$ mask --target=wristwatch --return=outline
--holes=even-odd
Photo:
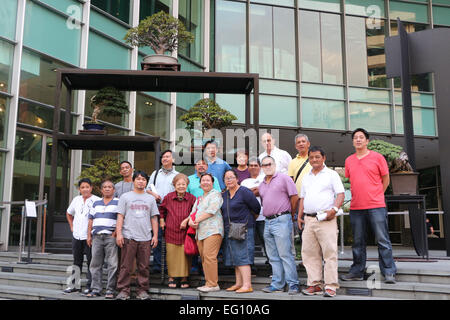
[[[332,209],[337,213],[339,209],[337,208],[339,207],[334,206],[330,209]]]

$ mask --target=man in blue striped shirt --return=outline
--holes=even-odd
[[[116,244],[116,233],[117,209],[119,199],[114,197],[115,187],[112,181],[106,180],[101,184],[102,199],[94,202],[92,211],[89,215],[88,235],[87,244],[92,247],[92,258],[90,266],[92,277],[91,291],[93,291],[86,296],[91,297],[96,297],[101,295],[102,287],[102,267],[105,261],[107,265],[108,278],[105,298],[110,299],[114,298],[114,292],[117,278],[118,260],[118,248]]]

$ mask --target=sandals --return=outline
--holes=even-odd
[[[180,288],[185,289],[189,288],[190,286],[188,280],[184,281],[181,281],[180,284]]]
[[[107,290],[109,291],[106,291],[105,295],[105,299],[114,299],[114,292]]]
[[[86,295],[87,297],[91,298],[95,297],[99,297],[102,295],[98,292],[92,291]]]
[[[177,288],[177,284],[176,280],[172,279],[173,280],[169,280],[168,283],[168,287],[171,288]]]

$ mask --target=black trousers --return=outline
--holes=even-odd
[[[72,240],[73,263],[73,264],[79,267],[80,271],[80,276],[82,273],[82,269],[84,257],[84,255],[86,255],[88,268],[87,269],[87,284],[85,288],[90,289],[92,279],[89,267],[91,262],[92,255],[91,252],[91,248],[87,245],[87,241],[85,240],[78,240],[74,238]]]

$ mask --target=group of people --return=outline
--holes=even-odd
[[[237,166],[233,169],[223,160],[217,157],[218,147],[215,141],[205,143],[205,159],[195,163],[195,173],[189,177],[175,170],[172,151],[166,150],[161,155],[161,169],[154,171],[150,177],[143,171],[133,171],[132,164],[124,160],[120,165],[120,172],[124,179],[115,185],[108,179],[101,184],[102,199],[92,194],[92,183],[87,178],[79,181],[80,195],[74,198],[67,211],[67,219],[73,233],[73,247],[74,264],[81,269],[85,252],[88,264],[86,296],[101,296],[103,267],[106,263],[108,277],[105,298],[114,298],[126,300],[130,298],[131,276],[136,273],[138,299],[148,299],[150,254],[153,250],[152,272],[162,272],[161,243],[165,239],[166,260],[169,288],[190,288],[189,277],[192,267],[203,269],[205,284],[196,289],[202,292],[219,291],[218,256],[220,251],[226,266],[235,268],[235,283],[225,290],[240,293],[253,292],[251,276],[254,259],[255,237],[259,238],[272,269],[271,283],[261,291],[269,293],[287,291],[291,295],[301,293],[295,258],[294,226],[302,231],[302,261],[307,273],[307,286],[301,292],[306,295],[322,295],[334,298],[339,287],[338,274],[337,222],[336,216],[344,201],[344,188],[338,173],[325,165],[326,155],[322,147],[312,146],[306,134],[298,134],[295,138],[296,157],[292,159],[289,153],[276,147],[274,137],[268,132],[261,137],[265,151],[258,157],[249,158],[247,151],[237,151]],[[388,233],[387,216],[384,193],[389,183],[389,174],[386,161],[382,155],[368,149],[369,135],[366,130],[359,128],[351,133],[355,152],[345,160],[345,174],[350,180],[352,197],[350,209],[350,219],[353,232],[353,263],[348,274],[341,276],[342,281],[363,280],[366,262],[366,246],[367,224],[373,229],[379,250],[380,267],[386,283],[395,283],[396,268]],[[185,241],[189,233],[194,235],[202,267],[194,254],[186,254]],[[73,286],[66,289],[66,294],[79,290]],[[327,215],[325,219],[318,219],[318,213]]]

